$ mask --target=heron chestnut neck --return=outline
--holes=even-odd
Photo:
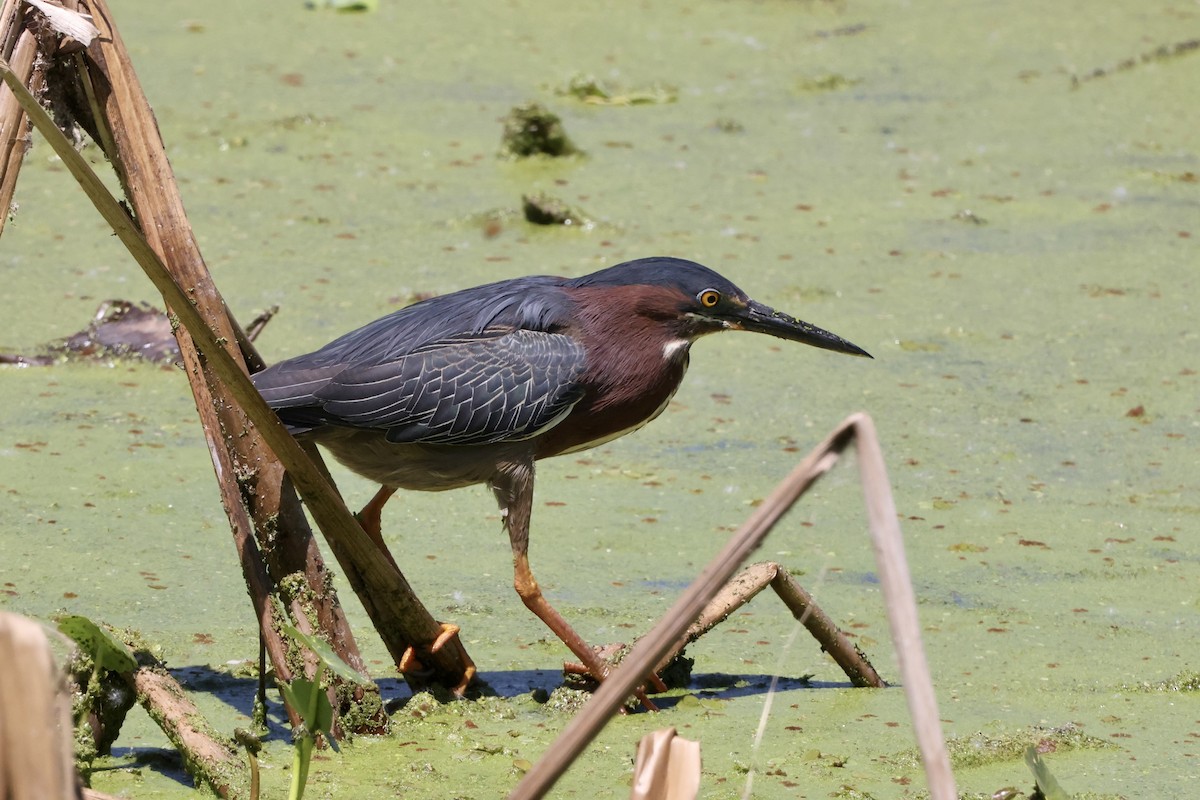
[[[679,387],[689,365],[689,349],[693,340],[706,332],[677,311],[689,298],[676,288],[652,285],[628,285],[624,286],[568,288],[566,293],[577,309],[571,335],[577,337],[587,353],[587,366],[579,380],[583,395],[571,411],[572,425],[555,427],[545,433],[537,444],[536,455],[538,459],[598,446],[640,428],[661,414]]]

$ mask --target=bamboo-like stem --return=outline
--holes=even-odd
[[[697,640],[768,587],[773,590],[793,614],[841,668],[854,686],[882,688],[887,685],[869,662],[814,599],[779,563],[763,562],[748,567],[728,582],[706,606],[695,622],[691,624],[680,640],[659,663],[656,672],[660,671],[688,645]]]
[[[232,742],[213,730],[180,686],[160,663],[141,664],[127,679],[137,693],[138,701],[164,732],[182,756],[191,774],[208,785],[219,797],[234,800],[249,797],[249,768]],[[143,651],[139,658],[149,658]]]
[[[29,142],[27,117],[15,95],[0,93],[0,234],[2,234],[12,208],[18,177]],[[38,47],[34,34],[23,26],[24,12],[22,0],[4,0],[0,10],[0,58],[7,60],[22,85],[29,85],[34,92],[39,92],[43,81],[43,72],[33,70]]]
[[[0,798],[7,800],[74,800],[80,796],[73,755],[70,696],[41,624],[31,619],[0,610],[0,711]]]
[[[285,467],[345,570],[359,579],[359,596],[397,664],[411,645],[420,647],[434,641],[443,630],[421,604],[402,575],[379,556],[374,544],[359,526],[334,490],[256,391],[245,372],[224,347],[229,341],[215,332],[197,308],[192,296],[177,284],[136,224],[4,62],[0,62],[0,76],[13,92],[40,133],[46,138],[106,221],[162,295],[203,356],[203,367],[214,375],[247,417],[243,427],[223,432],[235,440],[257,431]],[[470,661],[457,638],[434,652],[421,652],[421,662],[429,669],[430,680],[450,687],[462,683]],[[262,464],[228,465],[217,462],[218,472],[232,472],[239,466],[255,469]],[[206,429],[211,451],[224,448]],[[346,660],[353,665],[362,661],[353,655]],[[227,508],[235,505],[226,497]]]
[[[872,419],[866,413],[855,417],[857,450],[869,526],[893,642],[896,649],[905,692],[930,790],[932,800],[955,800],[957,793],[943,734],[932,680],[921,638],[917,607],[894,500],[891,492],[882,451]]]
[[[900,657],[902,675],[933,800],[952,800],[957,796],[937,715],[932,683],[921,647],[919,625],[886,472],[873,424],[865,413],[852,414],[802,460],[751,515],[651,631],[639,641],[547,751],[511,792],[510,800],[541,799],[613,715],[649,671],[663,659],[775,525],[812,484],[833,467],[843,450],[852,442],[857,441],[868,514],[895,645],[905,653]],[[890,537],[891,543],[884,547],[877,540]],[[905,581],[905,587],[894,587],[896,581]]]

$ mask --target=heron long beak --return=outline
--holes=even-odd
[[[726,318],[726,322],[731,328],[767,334],[784,339],[804,343],[815,347],[856,356],[872,358],[870,354],[856,345],[826,330],[778,311],[752,300],[740,313]]]

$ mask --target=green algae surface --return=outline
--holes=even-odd
[[[959,789],[970,797],[1033,783],[1022,753],[1034,745],[1066,792],[1104,797],[1185,797],[1200,777],[1200,708],[1194,679],[1200,652],[1200,326],[1196,325],[1200,253],[1200,115],[1195,98],[1200,12],[1192,3],[665,2],[633,7],[460,0],[428,8],[384,1],[374,13],[340,14],[292,4],[169,4],[115,0],[113,11],[159,120],[200,245],[229,306],[243,319],[276,302],[283,308],[258,343],[269,360],[305,352],[418,296],[528,273],[581,274],[628,258],[669,253],[710,264],[762,301],[841,334],[874,353],[870,363],[742,334],[711,338],[693,348],[691,371],[668,413],[633,437],[541,465],[530,557],[547,595],[590,641],[628,641],[647,629],[774,483],[847,412],[864,409],[875,417],[890,468]],[[231,731],[251,714],[255,628],[185,380],[176,370],[124,362],[0,370],[1,608],[45,619],[60,611],[137,629],[156,644],[217,727]],[[498,697],[447,706],[408,697],[347,586],[340,589],[370,664],[397,708],[393,733],[316,756],[309,797],[497,797],[509,790],[570,718],[552,699],[563,651],[511,592],[510,556],[491,497],[480,489],[396,497],[384,517],[387,535],[410,580],[438,617],[454,623]],[[703,797],[754,797],[921,796],[924,790],[901,690],[853,690],[767,594],[694,646],[695,680],[660,712],[615,719],[555,790],[556,797],[625,795],[638,736],[669,724],[703,745]],[[0,254],[6,301],[0,349],[23,353],[84,327],[100,300],[157,298],[42,142],[29,154]],[[853,468],[841,468],[820,484],[767,541],[762,556],[785,563],[893,682],[898,680]],[[142,799],[190,795],[162,736],[135,710],[95,788]],[[501,121],[513,107],[535,100],[557,114],[583,157],[500,159]],[[521,197],[542,192],[587,209],[595,226],[532,227],[520,219]],[[670,86],[672,102],[598,105],[559,91],[581,74],[621,91]],[[283,796],[291,752],[274,692],[263,796]],[[350,505],[365,503],[374,487],[338,471]]]

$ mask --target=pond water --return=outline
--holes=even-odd
[[[302,4],[112,2],[116,19],[159,120],[197,237],[217,284],[240,319],[280,304],[258,345],[270,361],[310,350],[423,294],[530,273],[580,274],[641,255],[671,254],[708,263],[761,301],[833,330],[872,352],[871,362],[739,334],[702,340],[670,411],[642,431],[597,450],[542,463],[532,537],[531,562],[550,600],[593,642],[628,640],[647,629],[778,479],[845,414],[864,409],[875,418],[889,463],[959,789],[972,797],[1033,782],[1015,744],[1044,742],[1047,763],[1067,791],[1101,796],[1184,797],[1200,777],[1200,704],[1168,683],[1200,668],[1200,326],[1196,325],[1200,254],[1199,52],[1200,8],[1186,1],[1141,3],[667,2],[621,6],[455,0],[424,8],[386,1],[364,15],[308,10]],[[256,653],[255,628],[186,382],[175,369],[123,363],[0,369],[3,609],[47,619],[59,610],[141,630],[194,687],[201,707],[222,730],[246,723],[253,682],[221,676]],[[740,797],[751,772],[756,797],[919,796],[924,788],[901,690],[856,691],[766,594],[692,648],[697,684],[661,714],[618,718],[563,780],[554,796],[624,795],[638,736],[669,724],[702,743],[704,798]],[[392,737],[359,740],[316,763],[311,797],[495,797],[510,789],[570,717],[531,700],[530,689],[556,687],[563,650],[513,595],[508,546],[490,495],[479,488],[438,495],[401,494],[388,506],[384,530],[408,577],[436,615],[462,626],[465,644],[500,698],[442,708],[405,704]],[[157,298],[41,140],[28,157],[0,255],[6,302],[0,350],[23,353],[84,327],[100,300]],[[892,681],[897,680],[854,468],[840,467],[769,538],[761,555],[788,565]],[[95,788],[139,798],[187,796],[187,780],[152,757],[166,740],[137,712]],[[548,105],[586,156],[520,163],[498,159],[502,116],[529,99]],[[597,220],[590,229],[535,228],[514,212],[531,192],[551,193]],[[673,93],[674,102],[592,106],[557,92],[579,73],[610,83],[616,95]],[[407,697],[347,586],[340,589],[386,697]],[[269,796],[282,796],[290,758],[277,704],[265,764]],[[362,505],[375,488],[339,470],[349,505]],[[784,677],[760,740],[755,735],[774,674]]]

